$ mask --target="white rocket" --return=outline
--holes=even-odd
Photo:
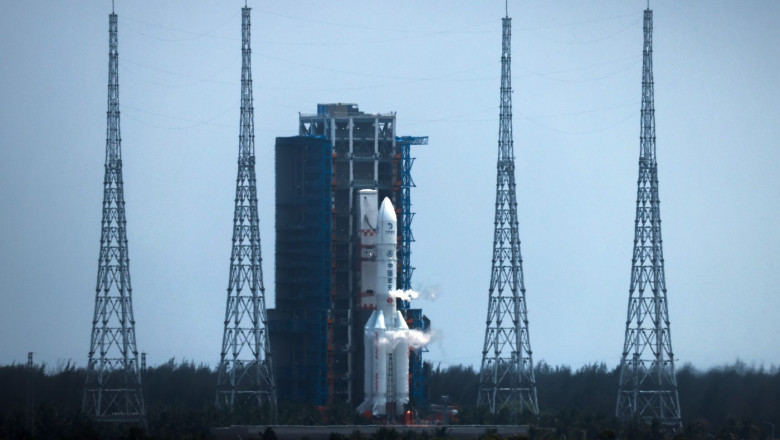
[[[385,197],[376,215],[375,252],[376,281],[374,291],[376,306],[364,328],[365,375],[364,380],[365,399],[358,409],[360,412],[370,411],[375,417],[390,414],[403,415],[404,406],[409,400],[409,344],[406,337],[409,329],[403,316],[396,308],[396,298],[390,294],[396,289],[397,259],[396,255],[397,243],[397,220],[393,205],[389,199]]]

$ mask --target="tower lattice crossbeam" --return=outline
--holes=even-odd
[[[488,407],[491,413],[495,414],[503,410],[509,411],[513,420],[518,421],[518,416],[525,411],[538,415],[537,396],[529,336],[517,213],[514,155],[512,134],[511,67],[511,17],[503,17],[502,65],[496,195],[493,253],[488,309],[479,386],[478,405]]]
[[[412,289],[411,279],[415,269],[411,264],[411,244],[415,241],[411,227],[414,216],[411,200],[411,188],[416,187],[411,172],[414,160],[411,154],[411,145],[428,145],[428,136],[404,136],[395,138],[401,152],[401,207],[400,228],[401,234],[400,247],[398,253],[400,271],[399,278],[399,286],[401,290],[407,291]],[[422,405],[426,399],[425,389],[427,380],[424,366],[423,353],[428,351],[426,347],[411,349],[410,364],[411,381],[410,392],[412,400],[418,405]],[[400,303],[400,309],[406,313],[405,317],[413,320],[412,328],[423,329],[422,312],[416,313],[410,311],[410,302],[403,299]]]
[[[624,347],[621,360],[621,370],[616,410],[616,416],[627,419],[656,420],[667,426],[677,427],[681,425],[680,411],[669,325],[661,230],[660,208],[655,140],[654,91],[652,60],[652,10],[644,11],[644,31],[640,150],[634,247]]]
[[[112,12],[109,16],[109,62],[107,128],[103,205],[102,213],[101,239],[93,320],[82,408],[84,414],[99,421],[132,422],[145,424],[145,414],[136,344],[128,250],[122,171],[118,75],[118,52],[117,15]]]
[[[270,344],[267,329],[267,316],[261,262],[261,252],[255,168],[253,105],[251,70],[250,24],[250,8],[244,7],[242,11],[242,56],[240,134],[231,260],[223,339],[218,375],[216,402],[218,407],[229,409],[245,405],[268,406],[271,420],[276,416],[276,390],[271,361]]]

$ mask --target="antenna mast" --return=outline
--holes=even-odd
[[[267,328],[267,315],[263,281],[255,166],[253,102],[251,70],[250,22],[250,8],[244,7],[242,11],[242,61],[240,129],[232,249],[227,300],[216,396],[216,406],[232,410],[241,406],[268,406],[271,422],[276,420],[276,388],[272,367],[270,345]]]
[[[519,423],[518,414],[527,411],[534,415],[538,415],[537,395],[529,336],[517,213],[515,171],[512,133],[511,68],[511,17],[503,18],[502,64],[496,194],[493,252],[487,321],[480,374],[480,383],[477,405],[488,407],[493,415],[503,410],[510,411],[514,422]]]
[[[117,14],[109,14],[109,64],[107,130],[105,161],[104,192],[100,249],[93,323],[82,408],[83,413],[99,421],[120,422],[134,422],[145,425],[145,411],[138,365],[129,263],[122,170],[118,75],[118,55]]]
[[[644,11],[644,38],[639,170],[632,269],[624,347],[620,365],[621,369],[616,410],[616,416],[626,419],[658,420],[665,425],[678,428],[682,426],[669,324],[662,243],[658,178],[655,140],[654,91],[652,60],[652,10]]]

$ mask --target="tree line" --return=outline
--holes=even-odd
[[[540,361],[535,368],[540,414],[538,418],[525,413],[522,422],[532,426],[529,437],[535,439],[593,439],[608,440],[616,438],[659,440],[663,438],[746,440],[770,439],[774,425],[780,422],[780,369],[748,366],[739,361],[731,365],[700,371],[688,364],[676,371],[684,429],[673,434],[653,424],[627,423],[614,418],[620,369],[610,369],[603,363],[589,364],[576,369],[566,366],[552,366]],[[30,369],[24,364],[0,366],[0,439],[11,438],[93,439],[110,438],[212,438],[208,428],[233,424],[269,424],[268,415],[249,408],[225,414],[214,407],[217,372],[210,366],[172,360],[143,370],[142,377],[148,429],[98,424],[80,414],[86,371],[69,362],[52,367],[37,365]],[[447,407],[457,410],[457,417],[441,419],[444,423],[489,425],[507,423],[512,419],[508,413],[490,414],[484,409],[475,406],[480,377],[473,367],[460,365],[444,367],[426,364],[428,403],[440,405],[431,412],[430,406],[416,408],[418,419],[435,419],[435,412]],[[284,396],[279,396],[278,423],[295,425],[364,424],[369,422],[356,413],[351,405],[339,402],[326,408],[284,401]],[[490,432],[486,431],[485,438],[496,438]]]

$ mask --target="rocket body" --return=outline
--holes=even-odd
[[[358,409],[362,412],[369,411],[375,416],[385,416],[390,412],[396,415],[401,415],[409,399],[409,345],[406,339],[408,327],[403,316],[396,306],[396,298],[391,293],[397,289],[397,219],[393,205],[389,199],[385,198],[380,206],[376,217],[375,250],[376,279],[373,291],[376,307],[364,327],[365,377],[365,399]]]
[[[380,206],[377,216],[376,249],[376,261],[377,269],[375,293],[377,311],[382,311],[386,320],[391,317],[394,321],[396,308],[395,299],[389,292],[396,290],[397,262],[397,221],[393,206],[389,199],[385,198]]]

